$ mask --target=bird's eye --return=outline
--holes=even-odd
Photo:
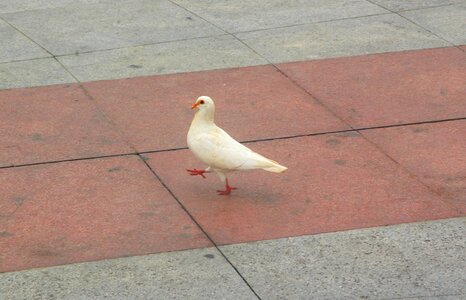
[[[202,101],[201,99],[200,104],[204,104],[205,103],[203,99]]]

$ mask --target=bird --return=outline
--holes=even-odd
[[[225,190],[217,190],[219,195],[228,195],[237,188],[229,185],[227,174],[234,171],[260,169],[271,172],[278,173],[286,172],[287,168],[274,161],[263,156],[257,153],[235,140],[226,132],[214,123],[215,105],[213,100],[207,96],[200,96],[190,108],[197,109],[187,134],[187,143],[189,148],[195,157],[207,165],[207,169],[185,169],[193,176],[199,176],[206,178],[205,174],[213,172],[217,174],[222,182],[225,184]]]

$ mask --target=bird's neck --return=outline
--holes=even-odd
[[[213,109],[211,110],[199,110],[198,113],[197,111],[193,120],[193,123],[203,124],[207,125],[214,124],[214,111]]]

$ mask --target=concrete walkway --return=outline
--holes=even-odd
[[[158,1],[141,0],[19,1],[0,2],[0,47],[0,297],[7,299],[460,299],[466,299],[466,51],[466,1],[329,0],[295,1]],[[192,117],[191,103],[200,95],[211,95],[217,103],[216,122],[240,141],[287,166],[290,171],[279,176],[259,171],[233,174],[230,181],[239,188],[229,197],[215,195],[221,183],[213,174],[206,179],[189,177],[184,169],[203,167],[186,148],[186,133]]]

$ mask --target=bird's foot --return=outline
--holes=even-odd
[[[228,195],[230,194],[232,190],[236,190],[237,189],[236,187],[232,187],[228,185],[226,185],[226,190],[222,191],[223,190],[217,190],[219,196],[220,195]]]
[[[208,173],[208,171],[202,170],[192,169],[192,170],[190,169],[185,170],[187,171],[191,174],[188,175],[194,176],[199,175],[203,177],[205,180],[206,176],[204,174],[204,173]]]

